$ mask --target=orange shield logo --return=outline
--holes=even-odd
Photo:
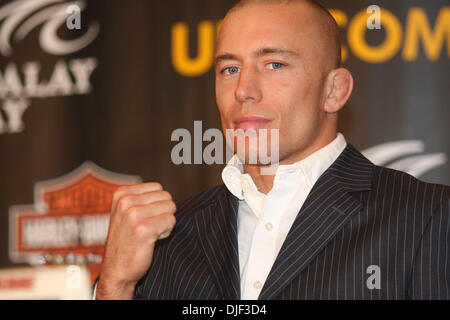
[[[114,173],[103,169],[90,162],[86,162],[70,174],[53,180],[35,183],[35,205],[18,205],[10,207],[10,233],[9,250],[11,260],[15,262],[25,262],[33,265],[40,264],[88,264],[91,272],[91,280],[95,280],[99,271],[109,226],[109,218],[113,194],[119,186],[137,183],[141,181],[140,177]]]

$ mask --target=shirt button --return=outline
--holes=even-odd
[[[265,225],[266,230],[271,231],[273,228],[273,226],[270,222]]]
[[[253,284],[254,288],[259,290],[260,289],[262,288],[262,283],[259,281],[255,281]]]

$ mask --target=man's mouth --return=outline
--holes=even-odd
[[[241,129],[245,130],[250,129],[258,129],[266,127],[266,126],[271,120],[261,116],[240,116],[242,117],[234,118],[233,123],[236,129]]]

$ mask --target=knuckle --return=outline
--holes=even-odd
[[[156,240],[158,236],[158,223],[155,221],[143,221],[139,223],[138,223],[135,228],[135,235],[138,239],[143,240],[151,240],[151,242],[157,241]]]
[[[123,192],[123,187],[119,187],[114,191],[113,196],[113,200],[115,200],[119,199],[121,195]]]
[[[174,213],[176,211],[176,207],[175,202],[171,201],[167,201],[166,203],[167,209],[167,211],[171,212],[169,213]]]
[[[122,196],[128,192],[129,186],[119,186],[113,194],[113,199],[117,200],[121,198]]]
[[[113,194],[112,198],[111,209],[112,210],[116,207],[117,207],[119,201],[123,194],[119,187]]]
[[[131,207],[126,210],[126,219],[130,225],[136,225],[139,220],[139,209],[136,207]]]
[[[170,200],[172,200],[172,196],[168,191],[162,190],[160,191],[159,191],[161,196],[164,198],[166,198]]]
[[[161,231],[165,231],[166,229],[174,226],[176,222],[176,219],[174,215],[170,214],[165,214],[161,216],[160,217],[159,224],[164,230]]]
[[[138,239],[141,239],[146,237],[149,233],[149,229],[147,225],[143,224],[138,224],[134,230],[134,233]]]
[[[127,200],[123,197],[119,199],[117,203],[116,210],[117,211],[122,212],[126,211],[127,205]]]
[[[131,204],[132,202],[132,195],[124,195],[118,200],[117,207],[119,211],[123,212],[127,210]]]
[[[158,182],[150,182],[150,184],[149,182],[150,186],[156,190],[161,190],[163,189],[162,185]]]
[[[115,194],[119,194],[117,195],[121,194],[126,193],[127,189],[128,191],[128,186],[119,186],[114,193]]]

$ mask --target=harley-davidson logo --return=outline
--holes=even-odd
[[[121,185],[135,184],[141,181],[139,177],[114,173],[104,170],[91,162],[87,162],[71,173],[54,180],[40,182],[35,185],[35,205],[18,205],[10,207],[10,259],[15,262],[24,262],[32,264],[89,264],[92,281],[96,278],[100,267],[109,224],[109,215],[114,191]]]

